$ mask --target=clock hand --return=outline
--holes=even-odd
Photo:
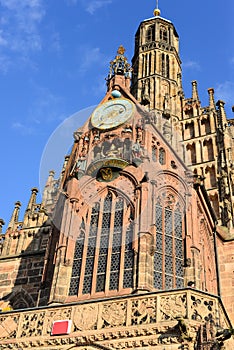
[[[123,112],[123,110],[121,109],[117,110],[119,111],[115,110],[113,111],[106,116],[98,126],[99,127],[105,124],[109,118],[110,119],[113,120],[113,119]]]

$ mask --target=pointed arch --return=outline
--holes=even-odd
[[[75,248],[71,279],[69,293],[70,296],[75,295],[93,296],[111,293],[117,294],[121,291],[133,288],[133,273],[134,257],[132,248],[133,232],[133,225],[130,223],[134,215],[134,207],[128,198],[118,190],[108,187],[95,203],[88,210],[88,214],[84,229],[77,239]]]
[[[35,302],[34,301],[30,295],[23,287],[12,292],[9,298],[9,301],[11,306],[13,310],[22,309],[33,307],[35,306]]]
[[[148,43],[154,41],[155,41],[155,25],[150,25],[152,26],[149,26],[146,32],[146,42]]]
[[[154,258],[154,287],[157,289],[169,290],[175,288],[182,288],[184,283],[183,280],[183,273],[184,253],[183,249],[184,227],[184,222],[183,209],[184,205],[177,193],[169,188],[165,188],[158,196],[155,203],[154,209],[156,232],[156,240]]]

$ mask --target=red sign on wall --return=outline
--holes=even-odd
[[[52,326],[51,335],[61,335],[70,334],[71,330],[72,322],[71,320],[61,320],[59,321],[54,321]]]

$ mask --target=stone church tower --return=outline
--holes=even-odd
[[[173,24],[160,16],[160,11],[156,9],[153,18],[143,21],[137,30],[132,68],[126,59],[124,47],[120,46],[114,59],[110,64],[106,95],[83,126],[74,132],[74,144],[70,155],[65,158],[63,169],[58,180],[54,180],[54,173],[50,172],[41,204],[36,201],[37,189],[33,188],[23,220],[19,221],[20,201],[16,203],[6,234],[0,234],[0,349],[42,349],[46,350],[93,349],[115,349],[190,350],[233,349],[232,326],[234,319],[233,233],[232,174],[232,122],[226,119],[223,101],[214,102],[214,91],[209,88],[209,107],[200,107],[196,81],[192,82],[192,98],[185,99],[181,82],[181,63],[179,55],[179,38]],[[5,224],[0,219],[0,228]]]

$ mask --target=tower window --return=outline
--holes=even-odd
[[[166,54],[162,53],[161,60],[161,72],[162,76],[167,77],[165,78],[169,78],[170,76],[170,60],[169,55],[164,55]]]
[[[149,42],[155,41],[155,26],[153,25],[149,27],[148,28],[146,32],[146,40],[147,44]]]
[[[121,196],[109,191],[106,197],[95,203],[91,210],[90,219],[87,219],[86,226],[81,232],[76,242],[69,295],[89,294],[94,295],[99,292],[116,291],[122,290],[128,288],[133,288],[133,258],[132,243],[133,227],[129,223],[133,213],[133,209],[126,199]],[[126,218],[128,223],[126,225]]]
[[[163,41],[168,42],[168,31],[165,27],[161,27],[160,30],[160,40]]]

